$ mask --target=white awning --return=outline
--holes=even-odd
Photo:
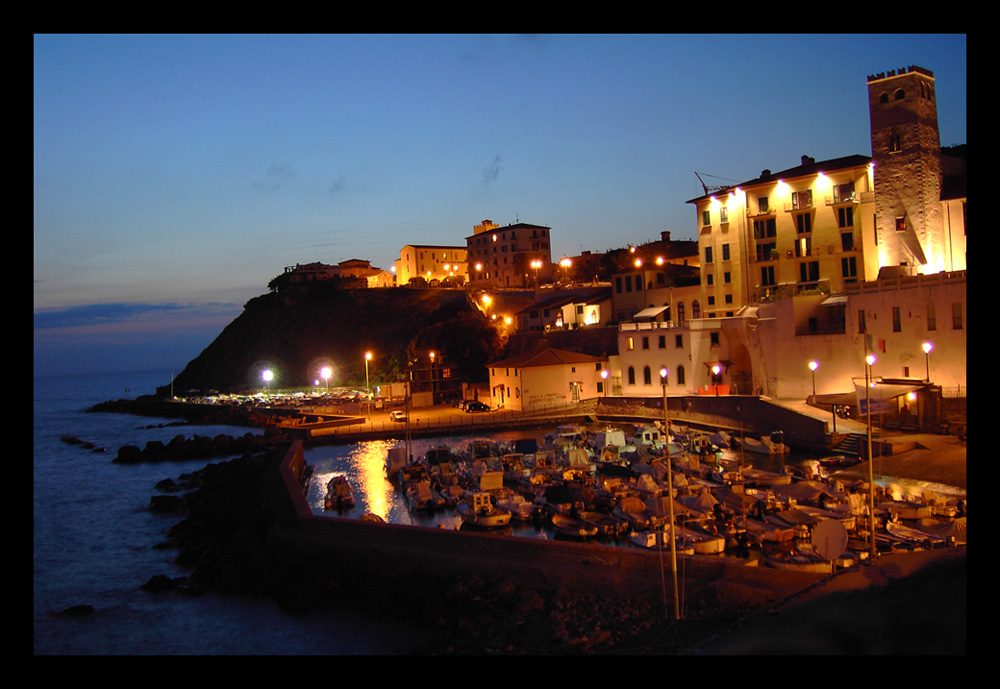
[[[821,301],[821,306],[837,306],[846,305],[848,300],[847,295],[834,295],[827,298],[822,302]]]
[[[662,306],[658,307],[650,307],[642,310],[634,314],[633,318],[654,318],[670,307],[668,306]]]

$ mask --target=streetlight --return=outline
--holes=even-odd
[[[368,414],[370,417],[371,409],[371,403],[370,399],[371,397],[369,379],[369,362],[372,358],[372,353],[369,351],[364,353],[366,378],[366,397],[368,409]]]
[[[868,354],[866,358],[865,389],[866,394],[867,430],[867,447],[869,478],[869,512],[870,544],[870,556],[874,560],[877,555],[875,522],[874,499],[873,459],[872,452],[872,432],[870,400],[870,387],[871,367],[877,358],[872,354]]]
[[[530,264],[531,268],[533,268],[535,273],[535,285],[537,288],[538,282],[538,271],[542,265],[542,261],[537,259],[531,261]]]
[[[922,348],[925,354],[926,370],[926,382],[929,382],[929,355],[930,351],[932,351],[934,347],[933,343],[929,342],[923,342]]]
[[[265,369],[262,373],[262,378],[265,383],[267,390],[269,394],[269,384],[272,379],[273,381],[274,373],[269,369]]]
[[[815,378],[815,372],[819,365],[817,361],[810,361],[808,365],[812,373],[812,393],[815,398],[816,393]]]
[[[323,378],[326,384],[326,391],[328,392],[329,379],[332,374],[332,369],[328,366],[324,366],[320,372],[321,377]]]
[[[602,369],[601,374],[600,374],[603,380],[604,396],[607,397],[608,393],[607,386],[607,382],[609,375],[609,369]]]
[[[717,379],[719,375],[721,370],[720,366],[717,364],[712,367],[713,378],[713,382],[715,389],[715,396],[718,397],[719,393],[719,383]]]
[[[673,501],[672,474],[672,464],[670,456],[670,442],[669,421],[667,399],[667,391],[668,369],[664,366],[660,371],[663,395],[664,421],[666,440],[666,459],[668,478],[668,502],[669,506],[671,566],[673,579],[674,607],[674,619],[680,619],[678,590],[674,514]]]

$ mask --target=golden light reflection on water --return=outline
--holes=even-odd
[[[350,455],[351,462],[356,470],[356,479],[362,492],[366,497],[366,510],[389,522],[395,489],[386,477],[386,459],[389,449],[396,444],[390,441],[368,441],[357,445]]]

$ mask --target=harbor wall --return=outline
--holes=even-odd
[[[665,601],[673,596],[670,554],[593,544],[511,537],[485,532],[473,532],[373,523],[314,514],[306,499],[303,482],[306,470],[301,441],[293,441],[272,456],[265,491],[268,496],[270,537],[274,543],[306,553],[332,555],[343,573],[403,586],[412,578],[440,578],[446,581],[465,574],[509,580],[521,585],[552,589],[560,588],[609,597]],[[826,575],[750,566],[738,559],[706,556],[678,556],[678,581],[688,611],[749,608],[769,604],[822,580]]]

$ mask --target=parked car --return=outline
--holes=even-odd
[[[473,401],[465,404],[465,411],[468,413],[490,411],[490,407],[482,402],[477,401]]]
[[[405,411],[396,410],[390,412],[389,416],[392,421],[399,422],[403,422],[407,420],[407,415]]]

